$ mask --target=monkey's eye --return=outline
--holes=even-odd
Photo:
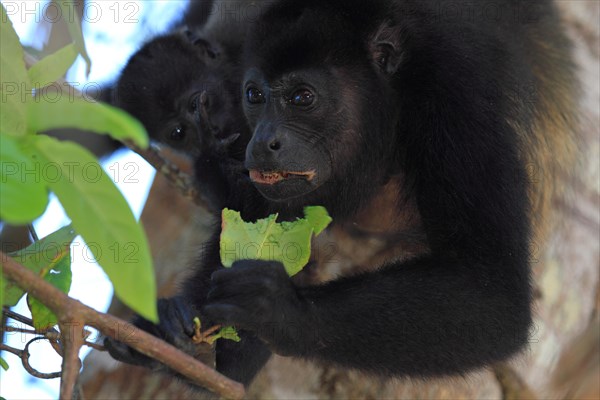
[[[251,87],[247,89],[246,94],[247,101],[251,104],[257,104],[264,103],[265,99],[263,93],[258,89],[254,87]]]
[[[171,132],[169,136],[170,141],[179,142],[185,139],[186,135],[185,130],[180,126],[176,126]]]
[[[299,106],[307,106],[311,105],[314,101],[314,97],[315,97],[313,93],[307,89],[301,89],[293,93],[289,101],[292,105]]]

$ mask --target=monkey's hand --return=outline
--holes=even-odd
[[[278,354],[301,356],[308,345],[304,341],[312,335],[305,332],[305,326],[314,326],[311,321],[313,315],[310,311],[311,305],[299,295],[281,263],[273,261],[251,260],[242,260],[233,263],[232,267],[218,270],[212,274],[212,287],[208,294],[208,302],[202,309],[203,315],[207,315],[212,321],[253,331]]]
[[[138,316],[133,322],[135,326],[158,337],[191,355],[195,355],[197,348],[192,339],[195,332],[195,326],[193,319],[198,315],[180,296],[171,298],[158,300],[159,323],[156,325]],[[104,345],[112,357],[119,361],[135,365],[143,366],[157,371],[161,370],[166,371],[167,369],[163,364],[141,353],[128,345],[136,341],[135,335],[117,332],[117,340],[110,338],[105,338]]]

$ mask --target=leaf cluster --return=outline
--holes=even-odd
[[[66,293],[71,285],[71,263],[70,244],[77,235],[81,235],[96,259],[113,283],[116,295],[126,304],[151,321],[158,321],[155,301],[156,289],[151,255],[145,234],[119,190],[90,152],[77,144],[52,138],[43,132],[59,128],[73,128],[108,135],[118,140],[127,140],[142,148],[148,147],[148,136],[140,123],[119,109],[81,97],[65,96],[49,99],[39,95],[42,89],[63,77],[79,55],[85,59],[89,73],[90,60],[85,47],[79,21],[67,21],[72,43],[39,61],[27,70],[23,48],[4,7],[0,5],[0,91],[2,112],[0,116],[0,222],[17,225],[30,224],[45,212],[51,192],[57,197],[71,221],[71,225],[65,227],[23,250],[9,255],[23,265]],[[27,297],[36,327],[47,327],[57,323],[56,316],[33,297]],[[25,293],[4,278],[0,272],[0,300],[2,305],[13,306]],[[122,249],[134,245],[136,250],[135,256],[125,259],[108,255],[117,246]],[[87,172],[94,169],[95,179],[89,179]]]

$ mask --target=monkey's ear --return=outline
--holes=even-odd
[[[197,29],[191,29],[185,26],[180,29],[181,32],[189,42],[199,50],[207,61],[216,59],[220,56],[220,51],[207,40],[201,36],[201,31]]]
[[[193,45],[204,55],[207,60],[209,59],[214,60],[218,59],[220,55],[220,52],[218,48],[214,46],[208,41],[202,38],[197,38],[192,41]]]
[[[383,73],[389,75],[393,75],[397,70],[402,60],[401,37],[400,28],[389,21],[383,22],[371,37],[369,50],[372,60]]]

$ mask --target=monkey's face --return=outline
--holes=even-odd
[[[236,95],[238,91],[228,86],[229,82],[221,74],[206,66],[199,66],[197,79],[189,83],[189,89],[170,99],[164,97],[158,114],[164,116],[158,125],[149,127],[150,136],[157,141],[174,149],[185,153],[195,158],[201,155],[203,151],[209,151],[213,142],[224,140],[234,135],[248,136],[246,126],[243,122],[242,112]],[[160,101],[157,95],[156,101]]]
[[[147,130],[151,139],[195,158],[213,141],[223,139],[235,134],[247,135],[239,102],[237,85],[229,75],[233,75],[215,54],[205,51],[205,42],[192,43],[183,35],[175,34],[155,39],[147,44],[133,56],[123,71],[118,83],[116,104],[140,120]]]
[[[351,100],[341,81],[342,76],[333,69],[307,68],[283,74],[270,80],[257,68],[251,68],[246,74],[243,86],[244,111],[253,134],[252,138],[246,149],[246,164],[251,180],[264,197],[274,201],[318,202],[323,198],[329,196],[336,186],[330,182],[352,181],[353,177],[346,175],[355,164],[362,142],[361,127],[354,112],[359,112],[355,102]]]

